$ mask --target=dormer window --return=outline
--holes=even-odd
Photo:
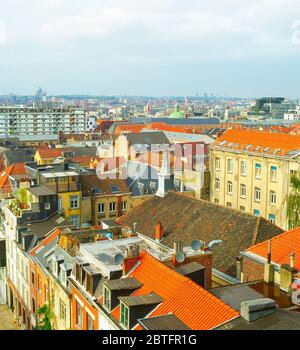
[[[109,311],[111,311],[111,293],[109,289],[105,287],[104,286],[104,291],[103,289],[104,295],[104,304],[105,308]]]
[[[62,285],[66,288],[67,284],[67,273],[63,268],[61,271],[61,281]]]
[[[129,328],[129,310],[127,306],[121,302],[120,306],[121,308],[121,315],[120,322],[123,327],[127,329]]]

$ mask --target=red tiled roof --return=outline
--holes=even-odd
[[[290,254],[295,252],[295,266],[298,271],[300,271],[300,226],[298,228],[288,231],[271,239],[271,258],[274,263],[281,265],[290,263]],[[268,250],[268,241],[266,241],[249,248],[247,251],[257,255],[264,258],[267,258]]]
[[[7,192],[11,190],[11,185],[9,180],[9,176],[14,175],[27,175],[28,173],[27,171],[24,163],[16,163],[5,169],[0,173],[0,188],[3,192]]]
[[[121,134],[123,132],[134,132],[134,133],[142,131],[145,127],[145,125],[143,124],[131,124],[129,125],[119,125],[116,127],[115,134],[117,136]]]
[[[250,151],[269,153],[276,149],[278,150],[278,155],[284,155],[292,150],[300,150],[300,137],[296,135],[291,135],[280,133],[275,133],[247,130],[231,129],[226,131],[223,135],[219,137],[213,145],[217,146],[221,146],[225,148],[243,149],[245,146],[252,145],[246,150]],[[259,150],[255,150],[259,146],[263,147]],[[264,148],[269,148],[269,150],[265,152]]]
[[[177,273],[173,270],[154,258],[148,253],[144,251],[141,255],[141,262],[130,276],[135,278],[144,285],[131,295],[145,295],[154,292],[165,300],[147,317],[153,317],[172,313],[190,328],[193,330],[208,330],[214,328],[239,316],[239,313],[204,289],[189,279]],[[120,306],[113,310],[112,315],[119,320],[120,314]]]
[[[60,148],[61,149],[55,148],[52,149],[48,148],[39,148],[37,151],[42,159],[51,159],[56,158],[61,156],[63,152],[67,150],[68,149]]]

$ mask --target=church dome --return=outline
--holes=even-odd
[[[176,104],[175,109],[175,111],[170,114],[169,118],[174,119],[180,119],[185,118],[185,114],[184,113],[180,111],[180,108],[178,104]]]

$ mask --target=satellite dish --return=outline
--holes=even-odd
[[[179,263],[181,263],[185,261],[185,254],[182,252],[180,252],[176,254],[176,261]]]
[[[118,265],[122,264],[124,260],[124,258],[122,254],[117,254],[115,257],[115,263]]]
[[[192,249],[195,251],[199,251],[202,245],[202,242],[199,240],[194,240],[191,245]]]

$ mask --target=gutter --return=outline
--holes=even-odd
[[[235,284],[239,284],[241,283],[240,280],[239,280],[228,275],[214,268],[212,268],[212,275],[216,276],[233,285]]]

